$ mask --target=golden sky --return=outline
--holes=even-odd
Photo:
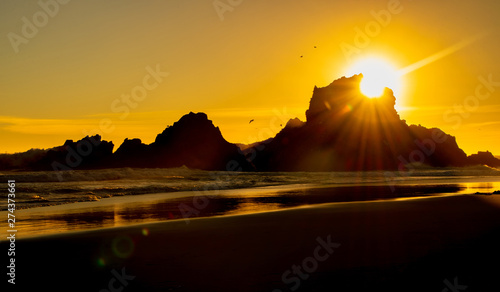
[[[487,149],[500,156],[500,32],[500,1],[414,1],[408,0],[350,1],[312,0],[305,1],[265,0],[134,1],[130,0],[88,1],[49,0],[33,1],[0,1],[0,34],[4,36],[0,41],[0,142],[0,154],[62,145],[66,139],[77,140],[88,134],[98,133],[118,147],[125,138],[139,138],[150,144],[162,130],[190,111],[205,111],[229,142],[250,143],[273,136],[289,118],[298,117],[303,120],[315,85],[322,87],[347,74],[351,65],[359,59],[376,56],[388,61],[398,69],[408,68],[397,97],[397,110],[408,123],[440,128],[456,137],[459,145],[468,154]]]

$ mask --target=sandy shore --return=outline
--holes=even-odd
[[[282,185],[253,188],[218,190],[213,190],[201,192],[177,192],[113,197],[91,202],[82,202],[26,209],[16,210],[18,237],[23,238],[36,236],[106,228],[173,220],[182,218],[209,217],[224,215],[237,215],[273,211],[310,205],[315,205],[327,203],[354,202],[416,197],[421,196],[438,196],[454,194],[470,194],[476,191],[492,191],[500,188],[500,184],[496,181],[487,183],[476,181],[471,183],[447,181],[433,181],[425,180],[415,184],[396,184],[393,190],[385,183],[356,184],[352,185],[338,184],[304,184]],[[7,211],[1,211],[0,217],[7,216]],[[0,231],[0,235],[4,238],[4,232]]]
[[[192,219],[189,224],[182,220],[106,229],[18,240],[16,247],[16,288],[21,289],[36,286],[58,291],[112,291],[111,286],[117,291],[295,291],[349,291],[444,291],[448,284],[468,286],[466,291],[484,291],[498,287],[500,228],[500,196],[487,196],[459,195],[455,196],[370,202],[356,202],[336,203],[256,214]],[[7,249],[6,242],[1,242],[2,251]]]

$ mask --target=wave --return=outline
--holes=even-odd
[[[91,170],[80,170],[64,172],[63,181],[59,180],[56,173],[51,171],[29,172],[0,172],[0,177],[3,181],[16,180],[16,208],[20,209],[84,201],[93,201],[116,196],[126,196],[156,193],[168,193],[180,191],[193,191],[216,190],[259,187],[264,186],[299,184],[336,185],[348,185],[372,183],[386,183],[392,181],[402,182],[406,181],[413,182],[436,178],[445,179],[455,177],[483,177],[500,176],[500,170],[495,168],[482,165],[458,168],[435,168],[420,164],[409,165],[410,171],[400,172],[396,171],[340,172],[234,172],[193,170],[184,167],[167,169],[144,169],[126,168]],[[0,210],[6,210],[6,202],[0,202]]]
[[[15,180],[19,182],[56,182],[101,181],[127,179],[135,179],[174,178],[183,178],[186,176],[191,176],[203,171],[189,169],[186,167],[179,167],[181,168],[159,169],[145,169],[123,168],[109,169],[87,170],[51,171],[18,171],[0,172],[0,179],[5,180]]]
[[[408,171],[401,172],[411,176],[425,176],[429,175],[438,176],[500,176],[500,169],[484,165],[478,165],[462,167],[434,167],[427,165],[419,163],[413,163],[406,165]]]

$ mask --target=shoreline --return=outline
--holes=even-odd
[[[134,223],[124,225],[103,227],[98,227],[89,229],[75,230],[58,233],[38,234],[23,236],[20,240],[42,239],[47,238],[47,239],[70,236],[82,236],[96,232],[112,232],[129,228],[148,228],[154,225],[169,224],[176,224],[180,222],[188,226],[192,221],[205,220],[214,218],[227,218],[243,216],[260,215],[270,213],[292,211],[302,209],[329,208],[333,209],[347,205],[360,204],[373,204],[387,202],[404,201],[452,197],[469,196],[474,196],[474,194],[442,194],[440,195],[411,197],[403,198],[397,198],[381,200],[355,201],[345,202],[336,202],[322,203],[311,205],[305,205],[293,207],[272,210],[260,211],[248,213],[243,213],[216,215],[203,217],[183,218],[179,218],[168,220]],[[8,241],[0,237],[0,242]],[[189,224],[185,222],[189,220]],[[499,198],[499,205],[500,203],[500,196]]]
[[[310,187],[318,186],[335,187],[363,185],[379,186],[384,185],[409,185],[450,184],[457,183],[461,184],[468,183],[491,182],[500,182],[500,176],[496,175],[466,176],[446,175],[442,176],[440,172],[446,172],[446,170],[438,170],[438,175],[431,173],[425,175],[411,176],[397,172],[388,172],[391,174],[387,174],[380,172],[368,172],[358,177],[349,177],[351,182],[343,182],[344,176],[334,177],[335,173],[329,173],[335,179],[339,179],[341,182],[334,182],[326,180],[320,182],[316,181],[312,182],[303,181],[297,182],[279,182],[260,185],[226,187],[216,187],[221,191],[225,191],[251,189],[257,189],[269,187],[291,187],[303,185]],[[208,192],[205,190],[200,190],[197,188],[182,189],[165,191],[154,191],[125,194],[106,193],[101,197],[86,198],[85,194],[79,199],[73,198],[69,201],[65,202],[61,201],[47,201],[38,206],[23,205],[31,203],[21,201],[17,204],[22,208],[17,210],[24,210],[62,206],[76,204],[99,202],[110,199],[120,197],[124,197],[145,196],[155,194],[170,194],[171,197],[183,196],[185,195],[172,195],[194,192]],[[112,183],[111,187],[116,187],[116,181],[107,181]],[[2,206],[1,212],[6,211],[6,205]],[[27,182],[27,184],[36,184],[42,182]],[[287,173],[272,173],[275,175],[282,175]],[[62,193],[56,188],[55,190],[57,194]],[[325,173],[317,173],[320,175],[325,175]],[[70,193],[75,190],[68,189]],[[66,188],[63,184],[60,188]],[[24,183],[18,181],[19,185]],[[345,174],[345,172],[340,172],[340,174]],[[259,173],[250,173],[254,175]],[[82,191],[80,188],[77,192]],[[103,186],[107,185],[104,182]],[[82,183],[85,181],[78,181]]]
[[[397,191],[391,192],[388,184],[380,184],[368,183],[355,185],[347,184],[295,184],[222,190],[214,190],[198,192],[181,192],[149,194],[133,196],[124,196],[107,198],[96,202],[85,202],[27,209],[17,210],[15,215],[21,218],[16,224],[20,232],[19,237],[29,237],[71,232],[82,230],[124,226],[144,223],[191,219],[199,217],[211,217],[223,215],[232,215],[258,213],[277,210],[290,209],[302,206],[314,206],[331,203],[375,201],[380,201],[396,199],[403,200],[418,197],[439,197],[445,195],[461,195],[465,194],[474,195],[475,190],[482,190],[484,183],[476,180],[472,183],[464,183],[460,184],[450,181],[436,185],[434,179],[422,184],[416,184],[407,182],[395,185]],[[491,182],[486,178],[482,178],[490,188],[500,186],[500,182]],[[469,189],[469,185],[476,185],[476,189]],[[3,210],[0,215],[7,212]]]

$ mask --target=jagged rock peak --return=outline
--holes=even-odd
[[[315,87],[313,91],[313,95],[310,101],[309,109],[306,112],[306,118],[308,122],[318,120],[322,121],[326,116],[328,120],[333,120],[341,115],[347,110],[356,112],[356,109],[373,103],[378,110],[383,112],[389,119],[399,121],[399,116],[394,108],[396,99],[391,89],[386,88],[381,97],[369,99],[360,92],[360,84],[363,77],[362,73],[351,77],[343,77],[334,81],[325,87]]]

